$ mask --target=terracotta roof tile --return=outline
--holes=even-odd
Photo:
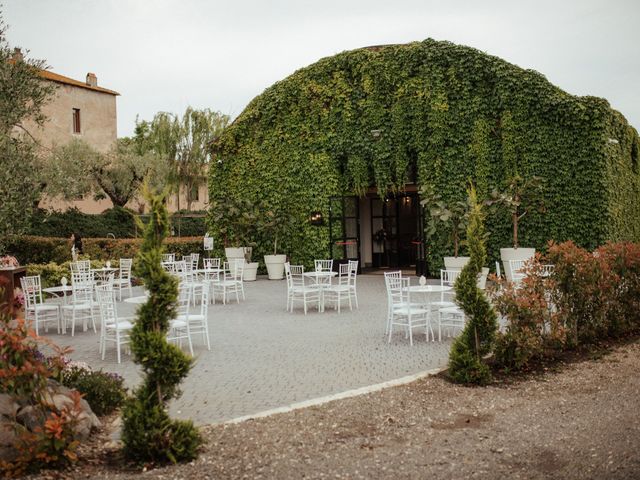
[[[84,82],[79,81],[47,70],[40,70],[39,75],[43,78],[51,81],[96,91],[113,95],[120,95],[119,93],[111,90],[96,86],[92,86],[88,85]]]

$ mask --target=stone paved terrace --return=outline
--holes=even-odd
[[[285,311],[286,281],[271,281],[259,278],[257,282],[245,282],[246,301],[224,305],[218,300],[209,310],[211,352],[197,338],[194,347],[196,362],[190,374],[182,385],[183,396],[172,404],[172,414],[180,418],[189,418],[199,425],[214,423],[344,391],[392,380],[442,366],[446,363],[451,341],[426,342],[424,335],[416,335],[413,348],[399,330],[389,345],[385,338],[386,296],[383,275],[359,275],[358,280],[359,309],[349,312],[348,307],[339,314],[330,307],[322,314],[313,309],[305,316],[299,303],[293,315]],[[130,356],[124,353],[121,365],[116,363],[114,344],[108,345],[105,361],[100,360],[97,335],[91,330],[84,332],[78,327],[75,337],[48,332],[47,336],[60,345],[68,345],[74,347],[73,360],[88,362],[92,367],[122,374],[128,386],[135,386],[141,377]],[[120,303],[120,316],[133,315],[136,305]]]

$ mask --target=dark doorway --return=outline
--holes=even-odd
[[[360,242],[359,199],[355,196],[330,197],[329,220],[329,225],[330,245],[329,258],[334,259],[334,270],[340,263],[344,263],[350,260],[356,260],[360,261]]]
[[[373,252],[371,265],[375,268],[416,268],[421,265],[423,256],[422,231],[419,199],[418,194],[413,192],[396,196],[376,197],[370,199],[371,205],[372,246]]]

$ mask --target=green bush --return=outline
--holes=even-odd
[[[71,248],[69,240],[65,238],[26,236],[15,236],[6,239],[7,253],[15,256],[21,264],[47,264],[52,262],[62,264],[71,260]],[[109,260],[113,263],[120,258],[134,258],[138,252],[142,243],[142,239],[83,238],[83,245],[84,255],[92,260],[101,261]],[[167,251],[181,256],[199,252],[204,257],[203,241],[202,237],[171,237],[166,240]]]
[[[40,275],[41,277],[42,288],[45,288],[60,285],[62,277],[66,277],[69,282],[71,281],[70,275],[70,260],[59,264],[52,262],[45,264],[27,264],[27,275]],[[100,260],[92,260],[91,263],[92,268],[101,268],[105,266],[106,261]],[[119,268],[119,259],[110,261],[113,268]]]
[[[93,371],[83,368],[74,366],[63,371],[62,376],[62,384],[69,388],[75,389],[80,392],[91,407],[92,411],[99,416],[107,415],[122,406],[126,398],[126,390],[124,387],[124,378],[117,374],[100,371]]]
[[[71,208],[64,212],[48,211],[40,209],[34,213],[28,234],[32,235],[45,236],[58,236],[69,237],[73,232],[78,232],[84,237],[105,237],[110,233],[119,238],[135,237],[134,213],[129,210],[119,207],[106,210],[100,214],[86,214],[75,208]]]
[[[49,211],[40,209],[34,213],[28,234],[37,236],[52,237],[68,237],[75,232],[79,232],[82,237],[106,237],[112,234],[117,238],[127,238],[138,237],[140,233],[135,222],[136,215],[144,222],[148,220],[149,215],[137,215],[129,209],[119,207],[115,207],[98,214],[90,214],[84,213],[75,208],[71,208],[64,212]],[[206,229],[204,216],[194,216],[205,212],[180,212],[180,219],[176,213],[171,219],[173,232],[183,237],[192,236],[204,236]]]

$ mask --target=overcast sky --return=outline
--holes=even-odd
[[[181,112],[189,105],[199,108],[211,108],[236,117],[248,102],[276,81],[325,56],[364,46],[419,41],[429,37],[471,46],[521,66],[537,70],[555,84],[572,94],[603,96],[636,127],[640,129],[640,101],[636,91],[640,83],[640,0],[435,1],[387,0],[244,1],[240,0],[0,0],[10,44],[28,49],[32,58],[45,59],[55,72],[82,80],[89,71],[97,73],[99,85],[118,91],[118,136],[131,135],[137,115],[148,120],[158,111]]]

